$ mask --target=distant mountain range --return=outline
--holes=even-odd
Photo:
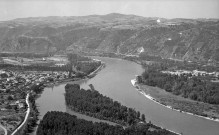
[[[160,56],[163,58],[169,58],[182,60],[201,61],[212,61],[219,62],[219,19],[180,19],[182,18],[172,19],[159,18],[153,17],[149,18],[133,15],[127,15],[115,13],[104,15],[94,15],[74,17],[58,17],[54,16],[46,17],[22,18],[9,21],[4,21],[0,22],[0,52],[36,52],[40,53],[53,52],[64,50],[96,51],[103,52],[108,52],[137,55],[141,53],[151,55]]]

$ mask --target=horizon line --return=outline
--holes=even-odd
[[[174,18],[161,17],[155,16],[144,16],[133,14],[127,14],[116,12],[110,12],[112,13],[102,14],[94,14],[82,15],[66,16],[60,16],[56,15],[52,16],[54,15],[48,16],[37,16],[21,17],[11,19],[1,20],[0,21],[1,22],[13,21],[16,20],[21,19],[36,18],[41,18],[56,17],[81,17],[96,16],[104,16],[112,14],[117,14],[129,16],[135,16],[145,18],[157,18],[170,20],[173,19],[187,19],[196,20],[200,19],[209,20],[219,20],[219,18],[199,18],[201,17],[195,18],[188,18],[190,17],[185,18],[187,17],[183,18],[184,17]]]

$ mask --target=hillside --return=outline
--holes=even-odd
[[[49,17],[21,18],[9,21],[0,22],[0,52],[37,52],[39,53],[54,52],[62,50],[73,50],[95,52],[109,52],[125,54],[132,54],[137,55],[141,53],[152,55],[160,56],[164,58],[170,58],[183,60],[200,61],[208,61],[219,62],[219,20],[215,19],[183,19],[179,18],[175,19],[169,19],[159,18],[160,23],[156,23],[158,18],[149,18],[132,15],[127,15],[112,13],[113,14],[101,15],[96,15],[73,17],[57,17],[53,16]]]

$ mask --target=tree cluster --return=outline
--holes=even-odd
[[[170,92],[176,95],[180,95],[186,98],[189,98],[193,100],[200,101],[212,104],[219,104],[219,84],[208,80],[202,79],[202,77],[197,76],[193,76],[190,74],[184,74],[178,75],[162,73],[154,67],[152,68],[148,68],[142,75],[141,79],[138,79],[140,84],[141,83],[142,83],[146,85],[157,87],[164,89],[168,92]]]
[[[44,87],[43,83],[39,83],[41,84],[36,85],[38,84],[32,84],[30,88],[32,90],[37,94],[43,93],[42,92]]]
[[[22,129],[21,134],[26,134],[31,133],[35,130],[34,129],[37,125],[38,118],[39,112],[38,112],[35,100],[35,97],[34,96],[30,94],[29,101],[29,102],[31,105],[31,109],[29,117],[26,123],[23,127],[23,131]]]
[[[17,57],[32,58],[39,58],[48,57],[49,55],[45,53],[27,53],[22,52],[18,53],[0,53],[0,57]]]
[[[115,101],[114,101],[108,97],[104,96],[97,91],[95,90],[88,90],[80,89],[80,86],[77,84],[67,84],[65,87],[65,92],[66,90],[65,96],[65,100],[67,105],[72,109],[78,112],[102,119],[108,120],[111,121],[122,124],[123,125],[132,125],[142,120],[145,121],[145,117],[143,113],[141,117],[140,111],[138,112],[131,108],[129,108],[120,104],[119,102]]]
[[[156,66],[161,66],[167,68],[177,68],[179,70],[197,70],[201,71],[212,72],[219,71],[219,70],[218,66],[207,64],[206,65],[207,61],[180,61],[169,59],[164,59],[160,56],[155,56],[147,55],[149,54],[142,52],[144,53],[139,54],[139,57],[126,57],[124,58],[133,61],[137,60],[142,62],[141,64],[145,67],[149,66],[148,65],[147,63],[144,63],[144,61],[149,61],[158,65]]]
[[[48,112],[44,115],[43,120],[41,120],[37,130],[37,135],[88,135],[174,135],[174,134],[166,130],[162,129],[159,128],[150,124],[151,123],[132,126],[125,129],[124,129],[120,126],[112,126],[105,123],[96,123],[98,122],[92,123],[91,121],[87,121],[82,119],[77,119],[77,117],[73,115],[67,114],[69,113],[59,112]],[[153,131],[149,129],[154,129],[154,131]]]
[[[4,64],[0,64],[0,69],[3,69],[16,70],[32,71],[69,71],[71,67],[69,66],[71,65],[59,66],[61,67],[57,66],[51,66],[35,65],[28,65],[26,66],[20,65]]]
[[[77,70],[81,71],[82,72],[83,72],[88,75],[90,73],[96,70],[101,64],[101,62],[78,62],[77,65]]]
[[[86,74],[88,74],[92,72],[96,69],[101,65],[101,62],[91,62],[91,59],[87,57],[79,55],[75,53],[68,53],[67,56],[69,63],[70,66],[75,66],[77,70],[82,72]]]

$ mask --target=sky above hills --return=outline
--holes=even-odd
[[[45,16],[82,16],[94,14],[100,14],[100,15],[112,13],[133,14],[146,17],[151,17],[174,18],[219,18],[219,0],[0,0],[0,21],[8,20],[18,18],[32,17]]]

